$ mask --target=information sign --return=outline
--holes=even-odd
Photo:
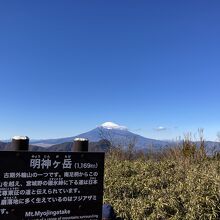
[[[85,152],[81,153],[61,152],[19,152],[8,151],[4,152],[0,152],[0,220],[46,220],[101,220],[103,197],[104,154],[105,153],[97,153]]]

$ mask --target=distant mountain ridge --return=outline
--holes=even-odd
[[[0,140],[0,150],[3,150],[7,144],[8,143],[1,142]]]
[[[34,145],[30,145],[29,147],[29,151],[33,151],[50,152],[72,152],[73,150],[73,142],[63,142],[65,143],[53,145],[49,147],[43,147]],[[109,142],[106,140],[101,140],[97,142],[89,142],[89,151],[92,152],[107,152],[110,148],[110,142]],[[0,142],[0,151],[11,151],[12,149],[11,143],[6,143]]]
[[[157,151],[169,147],[176,146],[176,142],[158,140],[147,138],[131,132],[124,126],[119,125],[112,122],[106,122],[100,126],[87,132],[74,136],[70,137],[60,138],[54,139],[30,140],[30,151],[71,151],[73,140],[76,138],[86,138],[89,140],[90,146],[91,151],[104,151],[108,150],[109,146],[119,146],[125,148],[132,144],[135,150],[155,150]],[[205,143],[208,150],[216,149],[216,151],[220,151],[220,143],[216,142],[206,141]],[[10,141],[6,143],[0,141],[0,150],[10,149]],[[106,139],[109,142],[106,146]],[[195,141],[195,143],[199,145],[199,143]]]
[[[134,142],[133,143],[137,149],[149,148],[153,146],[153,147],[157,148],[164,147],[171,143],[167,142],[169,141],[163,141],[147,138],[131,132],[124,126],[121,126],[111,122],[106,122],[100,126],[87,132],[74,136],[70,137],[54,139],[50,139],[40,140],[31,141],[32,144],[42,146],[49,146],[56,145],[68,142],[72,142],[76,138],[86,138],[91,142],[97,142],[103,139],[107,139],[108,140],[116,145],[126,146],[132,142]]]

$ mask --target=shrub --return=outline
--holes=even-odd
[[[216,159],[212,159],[204,157],[197,158],[200,148],[196,151],[186,150],[187,154],[182,153],[183,148],[179,148],[178,152],[184,159],[179,159],[169,156],[165,157],[161,160],[144,160],[142,157],[135,160],[119,159],[122,155],[117,152],[112,152],[106,157],[105,172],[105,182],[104,201],[112,204],[119,216],[127,220],[164,219],[187,219],[191,220],[196,219],[220,219],[220,161]],[[187,147],[190,145],[187,142]]]

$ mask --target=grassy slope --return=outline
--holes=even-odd
[[[104,201],[113,205],[119,216],[125,219],[141,220],[148,219],[182,219],[220,219],[220,161],[207,159],[196,161],[169,159],[158,161],[138,159],[134,161],[124,160],[120,160],[113,156],[106,158],[105,173],[105,190]]]

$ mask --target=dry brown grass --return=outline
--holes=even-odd
[[[105,187],[104,200],[114,206],[119,216],[125,219],[142,220],[148,219],[153,220],[172,219],[181,220],[186,219],[191,220],[204,219],[220,219],[220,161],[217,157],[211,158],[206,155],[205,147],[203,139],[200,140],[200,144],[196,146],[190,139],[185,138],[185,140],[174,148],[168,149],[156,155],[147,156],[143,154],[135,155],[135,152],[125,152],[119,149],[114,149],[107,155],[105,169]]]

